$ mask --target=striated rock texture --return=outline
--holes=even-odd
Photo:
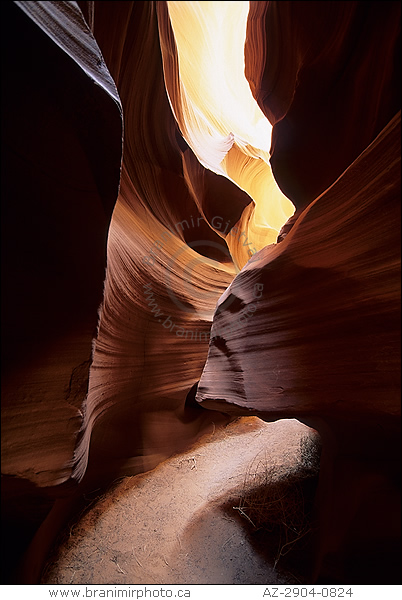
[[[102,68],[112,90],[111,115],[101,116],[91,142],[94,146],[90,159],[98,176],[106,179],[104,194],[111,190],[109,209],[103,228],[97,223],[90,195],[91,171],[82,182],[83,198],[73,190],[59,205],[54,185],[48,193],[49,179],[62,187],[69,181],[56,171],[38,181],[26,181],[40,199],[48,198],[48,203],[39,214],[26,188],[14,200],[15,206],[43,219],[50,211],[59,225],[43,223],[43,230],[32,230],[29,239],[40,232],[40,240],[50,238],[38,263],[48,284],[43,288],[39,280],[31,293],[43,314],[44,325],[25,297],[21,311],[31,327],[37,327],[35,342],[43,347],[43,357],[35,348],[33,361],[26,365],[17,350],[14,371],[9,368],[4,386],[5,401],[3,471],[7,477],[5,516],[9,523],[11,513],[20,522],[32,495],[44,508],[33,516],[35,526],[57,498],[52,510],[39,529],[25,561],[25,581],[35,581],[50,542],[84,491],[102,485],[120,474],[132,474],[149,469],[174,452],[186,447],[208,428],[227,421],[228,416],[206,411],[185,399],[200,377],[207,353],[210,325],[216,302],[237,272],[221,229],[230,230],[253,199],[227,179],[200,166],[180,134],[165,89],[156,6],[153,2],[103,2],[83,7],[88,23],[74,3],[36,3],[13,4],[8,26],[13,33],[24,26],[32,31],[26,45],[39,45],[38,37],[47,43],[47,56],[38,59],[45,71],[54,54],[71,63],[92,92],[105,94],[97,70]],[[13,128],[18,116],[10,112],[9,129],[19,145],[25,129],[41,141],[35,152],[45,165],[52,147],[58,148],[51,160],[75,175],[86,161],[65,142],[55,124],[48,129],[56,138],[48,148],[41,134],[46,118],[32,114],[18,138]],[[62,89],[37,101],[44,116],[58,109],[58,97],[63,95],[66,82],[72,97],[71,118],[84,110],[95,120],[97,111],[73,85],[67,67],[59,70]],[[30,86],[40,94],[42,80],[35,76],[35,54],[21,98],[27,97]],[[70,227],[62,208],[72,208],[72,198],[91,220],[90,224],[79,214]],[[84,267],[96,249],[101,257],[97,295],[93,279],[96,265],[89,264],[90,275]],[[21,274],[22,254],[10,264],[7,285],[14,291],[13,281]],[[113,151],[111,141],[98,138],[116,114],[114,133],[119,144]],[[11,299],[6,319],[16,310],[22,295],[17,289]],[[85,233],[90,252],[81,247],[73,225]],[[120,103],[124,113],[124,155],[120,179],[122,129]],[[10,52],[10,77],[18,78],[14,55]],[[18,330],[10,322],[9,338],[19,339]],[[102,239],[92,250],[91,229]],[[88,303],[89,325],[79,317]],[[6,227],[11,245],[15,239],[8,220]],[[64,285],[59,295],[54,295],[60,276]],[[56,341],[52,344],[44,334],[47,327]],[[26,167],[18,163],[14,170],[14,177]],[[90,136],[85,119],[79,126]],[[55,273],[48,265],[49,260],[56,262]],[[12,347],[5,344],[7,362]],[[26,378],[29,391],[20,388]],[[70,361],[62,368],[64,354]],[[69,268],[63,273],[62,258]],[[64,327],[71,337],[63,338]],[[13,197],[7,188],[7,201]]]
[[[397,577],[400,549],[400,245],[400,100],[395,68],[399,57],[399,7],[393,2],[383,11],[377,3],[299,3],[251,2],[246,49],[246,74],[259,105],[273,124],[271,165],[278,183],[298,208],[277,245],[268,246],[253,257],[220,299],[214,316],[209,353],[196,398],[206,408],[223,410],[232,415],[257,415],[268,421],[293,416],[315,428],[322,436],[323,450],[317,506],[318,522],[316,561],[313,577],[319,581],[378,582]],[[378,19],[382,28],[374,27],[381,40],[373,37],[373,23]],[[292,35],[289,53],[283,51],[283,43]]]
[[[55,535],[87,491],[108,484],[114,477],[147,471],[169,456],[187,447],[200,435],[237,415],[256,415],[268,421],[293,417],[320,431],[324,446],[318,510],[320,527],[314,578],[328,581],[365,580],[372,561],[395,551],[397,494],[395,461],[400,440],[398,427],[399,191],[399,4],[392,2],[251,2],[245,42],[245,72],[255,99],[272,126],[271,155],[215,116],[213,124],[195,118],[204,108],[184,70],[177,43],[183,38],[182,3],[197,23],[207,3],[138,2],[8,2],[3,19],[3,272],[4,276],[2,465],[5,522],[18,546],[37,531],[23,563],[23,582],[37,582],[45,555]],[[396,580],[391,558],[377,574],[382,583]],[[364,546],[367,570],[352,565]],[[211,57],[211,34],[201,48]]]
[[[388,2],[381,5],[377,2],[252,2],[248,18],[245,51],[245,73],[254,96],[263,112],[273,125],[271,151],[271,165],[277,183],[298,209],[305,207],[335,181],[381,131],[400,108],[400,3]]]
[[[86,409],[85,432],[77,451],[77,475],[81,478],[85,472],[89,446],[90,462],[88,477],[98,470],[104,476],[105,460],[127,472],[137,472],[149,469],[196,438],[205,428],[223,417],[186,404],[186,397],[200,377],[207,353],[210,325],[217,300],[237,272],[226,243],[217,230],[222,223],[234,225],[252,200],[248,195],[223,176],[208,171],[200,165],[181,136],[172,112],[165,86],[159,35],[158,6],[148,2],[102,3],[95,7],[94,33],[118,88],[125,115],[125,141],[120,191],[113,215],[108,242],[108,267],[106,275],[104,297],[94,351]]]
[[[306,418],[337,413],[360,419],[363,415],[391,420],[399,414],[399,302],[400,287],[399,272],[400,112],[331,187],[306,208],[282,242],[267,247],[254,255],[219,300],[212,327],[209,354],[198,389],[197,399],[207,405],[224,396],[226,411],[232,406],[252,408],[266,418],[281,418],[286,415]]]
[[[83,406],[87,391],[93,338],[96,333],[98,308],[102,300],[106,261],[106,243],[109,224],[118,192],[122,149],[121,105],[116,88],[94,39],[82,24],[82,15],[75,3],[41,3],[21,2],[2,5],[2,236],[2,480],[3,517],[6,529],[11,528],[10,540],[6,535],[5,557],[12,556],[14,545],[22,545],[19,533],[28,538],[53,502],[43,488],[58,488],[68,481],[74,469],[74,452],[83,419]]]

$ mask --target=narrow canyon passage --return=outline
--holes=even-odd
[[[400,319],[400,4],[395,2],[16,2],[3,7],[2,29],[3,81],[2,255],[3,279],[2,462],[5,581],[33,583],[82,581],[113,583],[151,580],[212,582],[250,583],[254,572],[258,580],[345,583],[399,583]],[[269,559],[249,542],[247,518],[237,510],[237,521],[222,510],[233,496],[239,498],[242,481],[254,459],[265,450],[263,472],[307,474],[300,466],[300,443],[306,436],[321,453],[320,474],[310,472],[314,538],[305,564],[297,571],[276,571],[275,550]],[[143,556],[129,548],[145,539],[145,515],[152,508],[160,516],[153,544],[171,527],[163,553],[141,570]],[[107,539],[122,535],[122,547],[115,552],[95,535],[104,508]],[[203,554],[211,529],[217,532],[209,541],[222,549],[214,569]],[[73,521],[80,524],[69,542],[57,537]],[[134,520],[136,532],[126,528],[126,519]],[[80,522],[75,520],[85,504],[87,511]],[[85,499],[99,498],[91,510]],[[79,567],[86,553],[88,570]],[[248,566],[238,575],[243,558]]]

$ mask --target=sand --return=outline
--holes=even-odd
[[[270,527],[249,500],[263,498],[263,504],[269,504],[266,488],[274,490],[291,475],[292,484],[278,489],[283,498],[283,489],[293,492],[298,479],[303,480],[310,467],[301,453],[302,446],[318,447],[317,433],[296,420],[282,420],[268,424],[255,417],[244,417],[225,427],[207,434],[186,452],[173,456],[149,472],[117,481],[102,495],[93,494],[88,500],[88,506],[61,534],[43,572],[41,584],[264,584],[299,583],[306,575],[301,557],[308,557],[302,544],[309,536],[308,523],[295,532],[292,522]],[[280,556],[297,547],[300,561],[292,569],[285,560],[290,555]],[[272,508],[279,499],[271,496],[274,500],[268,520],[275,521]],[[279,521],[287,519],[283,506],[279,510]],[[302,500],[295,513],[304,516]]]

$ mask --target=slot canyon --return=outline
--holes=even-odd
[[[313,2],[17,1],[2,3],[2,530],[2,582],[7,584],[260,583],[400,584],[400,2]],[[288,504],[275,513],[273,503],[286,496]]]

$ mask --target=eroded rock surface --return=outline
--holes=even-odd
[[[258,104],[273,126],[270,161],[276,181],[298,210],[302,209],[328,188],[374,139],[400,109],[400,5],[394,2],[381,3],[343,2],[308,3],[292,2],[267,2],[251,1],[245,51],[245,73]]]
[[[116,476],[137,474],[153,468],[173,453],[186,449],[202,434],[238,415],[256,415],[265,420],[298,419],[320,432],[324,446],[317,508],[321,525],[314,580],[366,582],[379,556],[386,558],[375,572],[379,583],[395,582],[398,534],[399,378],[400,160],[399,131],[399,3],[250,2],[245,51],[245,70],[253,95],[273,127],[271,158],[223,127],[211,145],[221,159],[209,171],[191,145],[195,135],[182,86],[172,15],[183,3],[149,2],[9,2],[2,20],[5,64],[3,94],[3,272],[4,276],[2,466],[4,481],[4,516],[12,536],[20,526],[25,543],[40,526],[24,562],[24,582],[36,582],[52,540],[88,491],[109,483]],[[291,215],[288,197],[298,209],[281,231],[279,244],[273,244],[285,216]],[[355,557],[364,549],[365,567],[356,570]],[[264,220],[264,210],[270,205],[270,217]]]

